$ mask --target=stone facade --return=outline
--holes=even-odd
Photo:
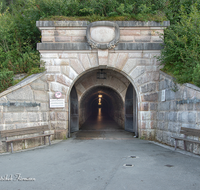
[[[97,80],[90,84],[88,84],[91,80],[85,83],[86,87],[85,88],[81,81],[78,85],[78,81],[80,77],[86,75],[88,72],[100,69],[106,69],[107,72],[113,70],[121,74],[127,80],[132,83],[137,93],[138,125],[139,137],[143,136],[149,139],[154,139],[156,126],[156,111],[158,98],[159,74],[158,62],[155,56],[160,54],[162,40],[159,36],[169,24],[168,22],[161,24],[153,22],[115,22],[119,25],[120,33],[120,38],[119,43],[114,49],[108,50],[92,49],[86,40],[86,31],[88,23],[84,21],[74,22],[55,22],[41,21],[36,23],[42,34],[42,43],[38,44],[38,49],[41,54],[41,60],[45,61],[45,65],[47,70],[47,81],[49,85],[49,92],[50,97],[53,97],[56,91],[61,91],[68,102],[69,95],[73,85],[75,85],[79,94],[79,101],[81,96],[80,93],[82,93],[91,85],[109,85],[121,94],[124,102],[124,97],[128,86],[119,85],[120,87],[118,90],[118,79],[111,79],[110,85],[107,80],[105,84],[99,84]],[[61,125],[63,129],[68,128],[68,122]],[[56,108],[51,114],[55,115],[57,111]],[[55,121],[51,121],[51,125],[57,122],[54,116]],[[68,113],[67,106],[65,112]]]
[[[88,117],[90,113],[86,111],[86,98],[93,88],[98,88],[103,87],[112,89],[111,101],[115,108],[109,114],[118,124],[124,127],[125,117],[124,113],[126,92],[130,82],[136,91],[136,96],[137,124],[138,137],[155,140],[171,145],[175,142],[169,137],[174,134],[179,135],[180,127],[182,126],[198,128],[199,103],[177,104],[176,101],[189,98],[191,99],[198,98],[199,94],[198,88],[194,88],[190,85],[178,86],[179,90],[175,93],[171,89],[176,87],[170,77],[159,71],[159,63],[156,58],[160,53],[162,40],[158,34],[163,34],[165,28],[169,26],[169,22],[160,23],[152,22],[140,22],[132,21],[128,22],[122,21],[115,22],[119,27],[119,31],[120,35],[118,44],[109,49],[94,49],[87,43],[86,32],[89,23],[85,21],[62,21],[56,22],[40,21],[36,24],[41,31],[42,37],[42,41],[37,47],[41,54],[41,58],[45,63],[46,73],[35,75],[28,78],[24,81],[0,94],[1,121],[0,130],[5,130],[49,124],[49,130],[55,131],[53,138],[62,138],[68,134],[69,126],[69,98],[72,87],[75,86],[78,95],[79,111],[79,124],[82,125]],[[50,99],[56,99],[55,94],[59,90],[62,94],[62,99],[65,99],[65,108],[50,108],[49,103]],[[31,140],[26,142],[22,147],[20,143],[14,145],[14,149],[24,148],[38,145],[42,143],[36,140],[33,144]],[[103,69],[107,75],[106,80],[96,79],[96,72]],[[161,96],[162,90],[166,90],[166,101],[161,101]],[[195,146],[194,152],[199,154],[199,147]],[[0,151],[4,151],[4,146],[0,143]],[[14,103],[19,102],[15,106],[8,104],[8,102]],[[179,147],[183,148],[180,141]]]

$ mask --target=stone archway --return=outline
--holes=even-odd
[[[105,109],[107,111],[107,115],[109,115],[121,128],[131,132],[134,132],[137,137],[137,114],[138,106],[137,101],[138,103],[136,92],[133,86],[129,80],[121,73],[115,70],[111,69],[105,69],[103,70],[106,76],[104,79],[99,79],[97,76],[100,70],[96,68],[85,73],[79,77],[73,85],[72,90],[76,88],[77,96],[77,100],[79,103],[79,129],[91,115],[92,111],[93,113],[97,107],[98,100],[98,94],[104,95],[102,101],[104,101],[102,108],[102,113]],[[132,97],[132,104],[134,112],[132,112],[132,119],[134,118],[131,127],[127,115],[125,112],[128,106],[125,102],[127,98],[127,91],[130,84],[132,87],[132,96],[134,93],[134,101]],[[127,126],[127,125],[129,122],[129,130]],[[95,102],[95,107],[93,102]],[[69,125],[71,122],[69,120]],[[131,131],[130,126],[132,129]],[[130,112],[129,115],[130,117]]]

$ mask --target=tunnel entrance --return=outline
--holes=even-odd
[[[70,102],[69,117],[70,132],[83,131],[128,131],[134,133],[135,136],[138,136],[137,131],[137,97],[136,92],[133,86],[127,78],[120,73],[112,70],[106,69],[105,71],[107,76],[103,79],[98,79],[97,74],[102,70],[94,70],[87,73],[79,78],[74,85],[71,91],[70,96]]]
[[[123,107],[123,103],[122,99],[118,93],[116,91],[109,87],[101,86],[96,86],[98,87],[93,87],[87,91],[81,99],[80,102],[80,116],[79,114],[80,122],[80,129],[83,130],[123,130],[124,126],[123,127],[124,120]]]

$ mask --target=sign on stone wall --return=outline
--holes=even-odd
[[[165,101],[165,90],[162,90],[161,101]]]
[[[65,99],[50,99],[50,108],[64,108],[65,106]]]

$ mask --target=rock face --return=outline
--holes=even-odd
[[[0,94],[1,121],[0,129],[3,130],[48,124],[50,130],[54,131],[54,138],[62,138],[68,134],[70,121],[69,106],[70,94],[73,86],[76,88],[79,114],[79,125],[82,125],[89,115],[87,110],[88,96],[95,92],[91,89],[104,89],[113,108],[110,114],[118,124],[124,127],[126,122],[125,115],[127,90],[130,84],[133,84],[135,95],[134,107],[137,132],[138,136],[143,138],[155,140],[171,145],[174,145],[170,135],[179,135],[181,125],[182,126],[194,128],[199,128],[199,120],[200,112],[198,102],[181,104],[177,103],[183,100],[199,98],[200,94],[199,89],[188,84],[178,88],[177,92],[172,91],[176,86],[171,78],[159,70],[159,62],[156,57],[160,55],[162,39],[159,35],[164,33],[164,29],[169,26],[169,22],[160,23],[150,22],[123,21],[110,23],[105,21],[98,23],[90,23],[83,21],[61,21],[63,22],[38,21],[37,26],[41,30],[42,38],[42,42],[38,43],[37,47],[41,54],[41,58],[45,63],[46,72],[40,75],[36,75],[14,87]],[[58,91],[62,93],[61,99],[65,100],[65,107],[57,108],[50,108],[49,103],[50,99],[56,99],[55,94]],[[8,102],[23,102],[22,106],[8,106]],[[107,75],[104,79],[97,78],[97,72],[103,72]],[[199,154],[199,147],[195,144],[194,152]],[[34,146],[33,143],[26,143],[26,147]],[[165,91],[165,98],[163,102],[162,95],[164,89]],[[21,147],[16,144],[13,148],[18,149]],[[4,144],[0,145],[2,152],[4,149]],[[90,33],[90,38],[87,35],[87,29]],[[188,144],[188,150],[192,150]],[[110,94],[108,89],[112,89]],[[181,142],[178,146],[182,147]],[[92,45],[90,39],[94,42]],[[38,105],[33,107],[29,105]],[[119,38],[117,42],[117,34]]]

